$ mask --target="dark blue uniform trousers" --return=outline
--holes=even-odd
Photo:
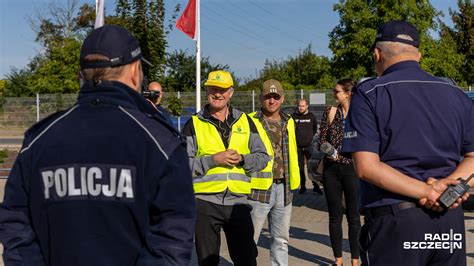
[[[366,213],[364,226],[361,229],[359,243],[360,241],[362,265],[414,265],[418,266],[427,265],[434,266],[438,265],[449,266],[447,265],[459,266],[466,265],[465,229],[462,208],[458,208],[441,213],[437,213],[418,207],[414,207],[409,209],[397,210],[393,208],[390,214],[373,217],[370,213]]]

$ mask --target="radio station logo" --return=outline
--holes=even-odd
[[[452,254],[454,249],[463,249],[463,237],[461,233],[454,233],[451,228],[449,233],[434,234],[428,233],[424,233],[424,241],[407,241],[403,242],[403,249],[420,250],[432,249],[441,250],[449,250]]]

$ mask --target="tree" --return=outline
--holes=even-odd
[[[0,81],[0,95],[4,95],[3,94],[5,90],[6,84],[6,80],[2,79]]]
[[[151,62],[153,66],[144,68],[144,74],[151,80],[158,80],[164,77],[164,64],[166,56],[166,50],[167,44],[165,26],[165,8],[163,0],[118,0],[116,8],[116,16],[106,19],[106,23],[111,24],[120,25],[126,28],[138,39],[144,57]]]
[[[436,75],[447,76],[452,73],[452,70],[459,67],[457,64],[459,58],[451,47],[452,43],[445,41],[436,41],[430,36],[429,31],[436,31],[440,28],[436,19],[441,13],[433,8],[433,6],[427,1],[417,1],[413,0],[401,1],[396,0],[378,1],[355,0],[347,1],[341,0],[339,3],[334,5],[334,10],[339,13],[340,17],[339,25],[334,28],[330,33],[330,47],[334,55],[332,68],[336,76],[341,77],[351,77],[358,78],[374,75],[372,54],[369,50],[375,38],[376,30],[379,25],[390,20],[406,20],[415,26],[420,33],[421,39],[422,65],[436,71]],[[451,56],[455,57],[453,60],[443,61]]]
[[[453,22],[453,28],[450,28],[443,23],[442,25],[441,36],[448,41],[452,40],[455,42],[456,48],[458,53],[464,56],[462,65],[459,69],[461,73],[461,83],[465,83],[465,85],[470,85],[474,84],[474,11],[474,7],[471,0],[458,0],[457,4],[460,12],[456,12],[450,9],[449,12]]]
[[[9,97],[29,96],[33,96],[34,94],[33,90],[30,89],[27,82],[28,78],[31,74],[30,70],[27,68],[22,69],[18,69],[13,67],[7,75],[6,73],[6,80],[4,92],[4,96]]]
[[[36,93],[48,94],[55,93],[74,93],[79,91],[78,73],[79,69],[79,58],[81,43],[74,38],[66,38],[59,41],[50,42],[50,50],[48,55],[40,60],[38,66],[28,79],[27,83],[29,88],[33,88]]]
[[[260,72],[258,77],[256,79],[247,81],[243,88],[245,90],[259,90],[261,87],[264,80],[277,78],[287,90],[297,90],[301,89],[305,90],[324,89],[331,87],[335,81],[333,76],[331,74],[331,67],[329,58],[322,56],[318,56],[311,51],[311,44],[295,57],[290,57],[286,60],[280,61],[272,60],[274,61],[266,60],[264,67]]]
[[[195,74],[196,56],[188,54],[185,50],[177,50],[168,55],[166,59],[165,72],[165,77],[162,83],[165,88],[174,91],[194,91],[196,86],[195,81]],[[207,77],[208,73],[214,70],[229,70],[229,65],[211,64],[208,56],[201,59],[201,77]],[[236,88],[238,85],[238,79],[233,78]]]
[[[28,68],[21,70],[13,69],[8,77],[13,79],[7,83],[4,94],[17,96],[32,95],[38,92],[43,93],[72,93],[80,90],[77,75],[79,68],[79,57],[81,44],[86,35],[93,29],[95,18],[95,9],[92,5],[84,4],[78,8],[78,0],[70,0],[63,2],[52,0],[48,6],[46,14],[38,12],[30,19],[30,24],[36,35],[36,39],[43,47],[42,52],[34,57]],[[144,68],[145,73],[151,80],[157,80],[163,76],[165,64],[166,32],[164,28],[164,5],[163,0],[117,0],[117,14],[105,17],[105,23],[125,26],[139,40],[144,56],[155,65],[151,68]],[[19,86],[17,89],[12,86]]]

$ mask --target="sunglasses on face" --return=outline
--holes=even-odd
[[[270,99],[272,98],[278,101],[279,100],[281,99],[281,96],[277,94],[268,94],[264,96],[264,99]]]

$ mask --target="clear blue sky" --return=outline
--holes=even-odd
[[[321,0],[201,0],[201,23],[202,55],[210,58],[212,63],[228,64],[239,78],[255,76],[257,71],[262,68],[266,59],[284,59],[297,54],[311,43],[313,52],[319,55],[331,56],[331,52],[328,47],[328,34],[339,22],[338,15],[332,10],[333,4],[339,1]],[[0,0],[0,78],[4,78],[5,74],[9,72],[11,67],[23,68],[33,56],[40,52],[41,47],[34,42],[35,35],[29,24],[28,17],[33,15],[37,11],[47,11],[47,5],[53,0]],[[179,31],[175,29],[168,36],[169,50],[184,49],[194,54],[195,42]],[[457,9],[456,0],[431,0],[432,5],[445,14],[444,20],[449,23],[448,8]],[[165,0],[168,17],[177,3],[181,4],[183,10],[189,0]],[[115,0],[106,0],[106,14],[114,14]],[[95,5],[95,0],[78,0],[82,3],[89,3]],[[65,4],[67,0],[55,0],[59,3]]]

